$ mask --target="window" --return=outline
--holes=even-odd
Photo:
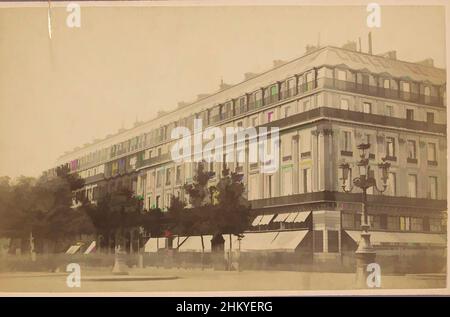
[[[431,95],[431,91],[429,86],[425,86],[424,89],[424,94],[425,96],[429,96]]]
[[[170,208],[171,203],[171,199],[172,195],[170,194],[166,194],[165,208],[167,209]]]
[[[408,197],[412,198],[416,198],[417,196],[417,175],[413,174],[409,174],[408,177]]]
[[[171,169],[169,168],[167,169],[166,170],[166,180],[165,185],[170,185],[171,183]]]
[[[342,70],[337,70],[337,79],[341,81],[345,81],[347,80],[347,76],[345,75],[347,75],[346,71]]]
[[[249,200],[258,199],[259,197],[259,193],[260,193],[258,185],[258,175],[256,174],[252,175],[250,175],[249,180],[249,185],[248,192],[249,190],[248,198]]]
[[[300,155],[302,158],[306,157],[310,157],[311,153],[311,134],[309,130],[304,130],[299,132],[299,143]]]
[[[428,143],[427,153],[428,161],[429,162],[435,162],[437,161],[436,148],[436,144],[434,143]]]
[[[305,169],[303,169],[303,187],[304,193],[308,193],[311,192],[311,169],[309,168]]]
[[[283,182],[282,195],[292,195],[293,191],[292,190],[292,185],[293,181],[292,177],[293,173],[292,172],[292,168],[288,168],[283,171]]]
[[[363,105],[363,112],[368,114],[372,113],[372,104],[368,102],[364,102]]]
[[[321,230],[314,230],[314,252],[323,252],[323,231]]]
[[[386,108],[386,116],[393,117],[394,117],[394,107],[391,105],[387,105]]]
[[[366,133],[364,133],[364,137],[363,142],[367,143],[365,144],[370,144],[370,148],[368,150],[369,154],[371,154],[375,152],[375,148],[374,150],[375,145],[372,142],[372,138],[370,134]],[[373,157],[374,159],[374,156]]]
[[[352,229],[355,227],[355,223],[354,214],[348,213],[342,213],[342,227],[345,229]]]
[[[395,157],[395,139],[392,137],[386,137],[386,156],[391,158]]]
[[[434,113],[432,112],[427,112],[427,123],[434,123],[435,117],[434,118]]]
[[[181,165],[178,165],[176,168],[176,183],[179,184],[181,183]]]
[[[412,140],[408,140],[407,142],[408,146],[408,159],[414,160],[416,160],[416,141]],[[410,162],[409,160],[407,161]]]
[[[290,116],[290,112],[291,108],[290,106],[285,106],[284,109],[284,118],[288,118],[286,117]]]
[[[387,185],[386,194],[391,196],[395,196],[396,194],[396,175],[394,172],[390,172],[389,175]]]
[[[438,218],[431,218],[429,219],[430,231],[433,232],[442,232],[442,220]]]
[[[406,112],[406,119],[409,120],[414,120],[414,110],[412,109],[407,109]]]
[[[402,86],[401,84],[402,90],[403,92],[408,93],[410,92],[410,83],[408,82],[402,82]]]
[[[282,139],[281,145],[282,149],[282,158],[287,157],[292,155],[292,137],[288,136],[287,136],[283,138]]]
[[[156,198],[156,208],[160,208],[160,195],[157,195]]]
[[[253,95],[254,100],[255,102],[255,106],[258,107],[262,106],[262,95],[261,91],[256,91]]]
[[[271,111],[267,113],[267,122],[271,122],[273,119],[274,112],[272,111]]]
[[[245,97],[241,97],[239,100],[239,112],[241,113],[245,111],[246,98]]]
[[[303,111],[307,111],[310,110],[310,102],[309,100],[305,100],[303,103]]]
[[[371,228],[376,229],[381,229],[381,216],[379,215],[369,215],[368,217],[368,221]]]
[[[340,109],[343,110],[349,110],[349,103],[347,99],[341,99],[340,105]]]
[[[268,198],[274,197],[273,196],[273,175],[268,175],[267,178],[267,192]]]
[[[387,221],[387,229],[389,230],[396,231],[400,229],[400,225],[399,218],[398,216],[388,216]]]
[[[437,199],[438,186],[437,177],[434,176],[430,176],[428,179],[428,198],[431,199]]]
[[[345,190],[349,191],[350,189],[351,191],[352,183],[353,176],[352,172],[352,168],[351,166],[348,172],[348,180],[346,182]],[[342,172],[343,174],[343,171]]]
[[[161,186],[162,180],[162,170],[158,170],[156,176],[156,186],[159,187]]]
[[[336,230],[327,230],[328,238],[328,252],[333,253],[339,252],[339,232]]]
[[[313,79],[312,72],[308,72],[305,77],[306,85],[306,90],[304,91],[308,91],[312,89],[313,87]]]
[[[384,79],[383,82],[383,88],[386,89],[390,89],[390,80],[388,79]]]
[[[251,118],[252,126],[254,127],[258,126],[258,117],[256,116]]]
[[[272,85],[274,86],[271,86],[270,90],[270,94],[272,97],[277,95],[278,93],[278,89],[276,85]]]
[[[406,217],[400,216],[400,231],[410,231],[411,229],[411,219],[410,217]]]
[[[294,78],[287,80],[287,96],[289,97],[294,95],[295,89],[295,80]]]
[[[411,217],[410,220],[410,230],[413,231],[423,231],[423,219],[421,218]]]
[[[351,132],[347,131],[344,131],[343,134],[344,139],[343,142],[343,151],[351,152],[352,151],[352,147]]]

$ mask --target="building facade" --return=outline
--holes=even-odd
[[[377,164],[384,158],[391,163],[387,191],[381,194],[374,188],[369,193],[368,210],[373,242],[376,247],[408,246],[422,248],[443,248],[446,244],[447,177],[446,144],[446,71],[423,63],[413,63],[397,60],[395,56],[385,57],[329,46],[318,49],[290,62],[281,63],[269,71],[259,74],[250,74],[245,81],[233,86],[222,85],[221,90],[211,95],[203,96],[191,104],[180,104],[176,110],[87,146],[66,154],[59,158],[57,166],[68,164],[72,172],[79,173],[86,183],[83,194],[94,201],[104,193],[127,187],[143,198],[145,209],[156,208],[167,209],[172,195],[188,200],[182,186],[192,181],[198,163],[175,163],[171,158],[171,146],[177,141],[171,139],[171,131],[177,127],[188,127],[192,132],[195,119],[203,119],[203,126],[232,127],[278,127],[280,132],[279,168],[274,173],[261,173],[258,165],[266,162],[250,163],[226,162],[228,168],[242,174],[254,217],[248,236],[259,233],[299,231],[302,237],[292,249],[300,248],[306,242],[316,256],[326,258],[342,255],[347,250],[354,250],[360,228],[361,202],[360,192],[344,193],[341,187],[339,164],[346,162],[352,166],[352,176],[357,177],[358,143],[371,143],[369,158],[377,180],[382,179]],[[220,175],[224,162],[207,163],[207,168]],[[234,155],[243,155],[248,159],[248,149],[242,154],[235,148]]]

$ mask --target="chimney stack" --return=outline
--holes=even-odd
[[[273,67],[275,68],[280,66],[286,63],[285,61],[281,60],[273,60]]]
[[[396,55],[396,51],[394,50],[390,50],[392,51],[384,52],[386,53],[377,54],[377,56],[381,56],[387,58],[395,60],[397,59]]]
[[[368,35],[368,39],[369,49],[368,53],[372,55],[373,54],[372,47],[372,39],[371,32],[369,32]]]
[[[349,41],[345,44],[341,46],[343,47],[341,48],[353,51],[355,51],[356,53],[357,49],[357,45],[355,41]]]
[[[425,59],[414,63],[426,66],[434,67],[434,60],[431,58],[427,58]]]
[[[258,74],[250,72],[248,72],[244,74],[245,81],[246,80],[250,79],[252,78],[258,75]]]

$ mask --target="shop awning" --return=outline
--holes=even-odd
[[[277,251],[294,251],[300,244],[306,236],[309,230],[297,230],[295,231],[285,231],[279,232],[275,238],[270,245],[270,250]]]
[[[157,238],[151,238],[145,243],[144,248],[144,252],[156,252],[158,251],[157,244]]]
[[[274,222],[284,222],[288,217],[291,213],[281,213],[277,215],[273,221]]]
[[[68,250],[67,249],[66,254],[74,254],[79,251],[79,250],[81,246],[82,245],[74,245],[70,246]]]
[[[241,252],[258,251],[289,251],[293,252],[303,240],[307,234],[309,230],[296,230],[292,231],[259,232],[246,232],[241,240]],[[239,246],[239,242],[236,235],[232,235],[232,250],[238,250]],[[225,242],[225,250],[229,250],[229,235],[223,235]]]
[[[260,222],[263,217],[262,215],[258,215],[254,220],[252,223],[252,226],[258,226]]]
[[[241,246],[240,250],[244,252],[247,251],[260,251],[267,250],[270,244],[277,234],[279,232],[249,232],[244,234],[244,236],[241,241]],[[237,236],[232,235],[232,250],[238,250],[239,246],[239,242]],[[223,235],[225,242],[225,250],[230,250],[229,241],[229,235]]]
[[[307,212],[298,212],[296,218],[294,219],[294,223],[297,223],[304,222],[311,213],[310,211],[305,211]]]
[[[84,252],[84,254],[89,254],[94,251],[95,251],[96,245],[96,241],[92,241],[90,245],[88,247]]]
[[[167,238],[163,237],[159,237],[161,238],[150,238],[146,243],[144,246],[144,252],[157,252],[159,248],[160,249],[166,248],[166,244]]]
[[[174,239],[177,240],[177,245],[180,244],[180,246],[178,249],[179,252],[202,252],[202,243],[201,236],[189,236],[185,242],[186,237],[180,237],[179,242],[177,238]],[[203,237],[204,249],[205,252],[211,252],[211,242],[212,236],[210,235],[204,235]]]
[[[269,224],[272,219],[273,219],[274,215],[275,214],[270,214],[268,215],[263,215],[263,216],[259,224],[260,225],[265,225]]]
[[[372,245],[405,245],[425,245],[446,246],[446,236],[443,234],[421,233],[401,232],[388,232],[372,231],[370,239]],[[360,242],[360,237],[361,231],[354,231],[346,230],[346,233],[356,242]]]
[[[291,212],[287,218],[286,218],[284,222],[289,223],[293,223],[298,213],[299,212],[292,212],[292,214]]]

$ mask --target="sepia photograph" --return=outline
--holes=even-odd
[[[31,295],[121,295],[179,296],[343,294],[448,294],[447,275],[447,104],[446,81],[448,2],[356,1],[350,2],[324,1],[47,1],[0,1],[0,296]],[[175,311],[207,311],[220,308],[180,301]],[[271,311],[270,302],[242,303],[241,311]]]

